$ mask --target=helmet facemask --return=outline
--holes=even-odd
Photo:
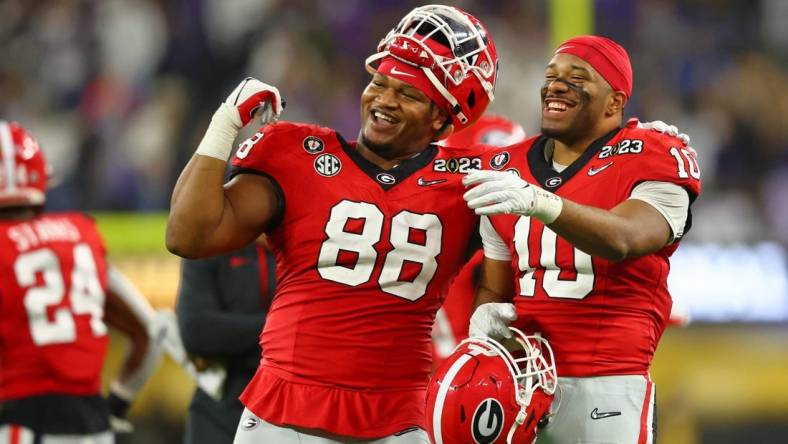
[[[466,127],[478,118],[494,98],[494,89],[497,72],[497,54],[493,43],[481,23],[470,15],[456,8],[439,5],[429,5],[414,9],[399,22],[378,45],[378,52],[366,59],[367,71],[376,72],[375,64],[388,57],[421,70],[439,95],[437,99],[427,91],[423,91],[449,112],[456,130]]]
[[[526,422],[528,408],[531,404],[535,393],[540,389],[547,395],[553,396],[557,388],[557,376],[552,349],[547,341],[539,335],[527,335],[515,328],[509,327],[514,334],[513,339],[506,344],[517,343],[519,348],[511,351],[500,342],[488,337],[471,337],[463,341],[458,347],[467,343],[472,347],[479,346],[501,357],[505,362],[515,382],[515,399],[520,408],[516,418],[508,432],[507,442],[512,442],[512,438],[518,426],[522,426]],[[535,420],[540,421],[542,417]]]
[[[431,439],[438,444],[448,444],[456,442],[517,443],[530,442],[536,439],[539,427],[549,417],[557,385],[557,376],[549,343],[538,335],[528,336],[512,327],[513,339],[500,342],[487,337],[471,337],[461,342],[450,356],[435,372],[428,387],[427,396],[428,420],[427,426]]]

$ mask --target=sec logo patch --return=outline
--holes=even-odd
[[[326,153],[317,157],[314,162],[314,167],[317,173],[325,177],[332,177],[339,173],[342,167],[341,162],[338,157],[328,153]]]

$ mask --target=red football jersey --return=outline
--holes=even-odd
[[[82,395],[94,395],[100,393],[100,375],[107,347],[107,329],[103,321],[105,295],[107,282],[104,244],[92,219],[79,213],[44,214],[30,221],[0,220],[0,401],[50,393]]]
[[[616,262],[593,257],[575,248],[536,219],[503,215],[491,217],[492,226],[510,248],[516,281],[515,302],[519,319],[513,325],[525,331],[541,332],[551,343],[559,376],[590,376],[646,373],[669,316],[672,302],[667,287],[669,257],[678,245],[678,241],[652,254]],[[700,174],[694,151],[683,146],[679,140],[654,131],[629,126],[611,133],[593,143],[583,155],[560,174],[551,169],[544,153],[547,137],[538,136],[499,152],[497,168],[511,170],[527,181],[577,203],[609,210],[629,198],[634,187],[644,181],[674,182],[688,191],[691,203],[701,192]],[[501,166],[500,156],[506,157],[506,165]],[[686,232],[692,222],[688,214]]]
[[[277,258],[277,291],[261,337],[263,356],[258,372],[241,397],[246,407],[268,422],[325,430],[335,434],[363,437],[384,437],[411,426],[424,426],[425,391],[431,366],[430,331],[449,281],[463,263],[465,251],[478,219],[462,200],[462,174],[483,164],[480,150],[432,147],[386,172],[360,156],[353,143],[347,143],[335,131],[311,125],[280,122],[266,127],[239,147],[234,162],[235,172],[251,172],[271,177],[279,186],[283,203],[280,221],[268,232],[268,241]]]

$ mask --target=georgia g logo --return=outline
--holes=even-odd
[[[477,407],[471,424],[474,441],[478,444],[491,444],[499,437],[503,428],[504,418],[504,414],[503,409],[499,401],[493,398],[487,398],[480,403]]]
[[[545,181],[545,187],[550,188],[554,188],[562,184],[562,178],[559,176],[555,176],[550,178]]]

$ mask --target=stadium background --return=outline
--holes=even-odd
[[[694,226],[674,264],[672,288],[695,321],[691,326],[667,330],[655,359],[652,373],[658,387],[658,441],[673,444],[714,443],[778,443],[788,436],[788,285],[785,278],[788,228],[788,0],[568,0],[470,1],[447,2],[473,11],[492,30],[501,60],[501,72],[493,111],[519,121],[531,135],[539,130],[538,90],[544,65],[556,44],[570,35],[593,32],[615,38],[630,51],[635,74],[634,94],[626,115],[669,121],[691,135],[700,157],[705,194],[694,207]],[[163,248],[163,226],[170,193],[179,172],[199,140],[215,107],[244,75],[253,75],[278,87],[288,101],[285,119],[321,123],[353,138],[358,128],[358,98],[367,78],[362,63],[377,42],[408,9],[422,3],[398,0],[95,0],[5,0],[0,3],[0,117],[19,121],[37,136],[53,165],[56,184],[48,198],[50,209],[84,209],[97,216],[114,260],[158,307],[172,307],[177,289],[178,261]],[[120,443],[172,443],[180,441],[184,414],[193,386],[187,375],[167,360],[146,388],[130,413],[138,431]],[[123,348],[113,345],[109,369],[115,367]]]

